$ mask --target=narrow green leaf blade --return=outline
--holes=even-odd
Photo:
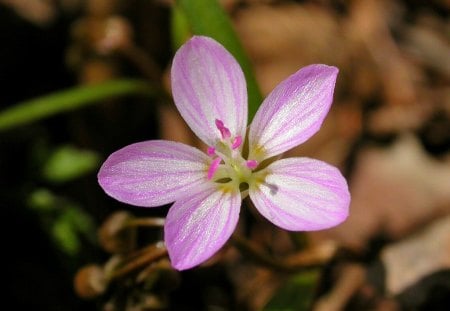
[[[225,46],[228,51],[231,52],[240,64],[242,68],[246,78],[249,97],[249,121],[251,121],[262,101],[262,97],[257,83],[253,73],[250,61],[245,53],[228,16],[216,0],[178,0],[177,3],[184,12],[194,34],[205,35],[213,38]]]
[[[179,5],[173,4],[171,12],[171,39],[172,47],[174,51],[181,47],[182,44],[192,35],[191,30],[189,26],[189,22],[185,13],[180,7]]]
[[[148,95],[152,93],[152,90],[148,83],[140,80],[126,79],[108,81],[97,85],[76,87],[51,94],[17,104],[12,107],[0,112],[0,131],[2,131],[60,113],[69,111],[80,108],[84,106],[112,98],[132,94],[141,94]]]

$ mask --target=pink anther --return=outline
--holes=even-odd
[[[215,173],[219,167],[221,160],[221,158],[220,157],[216,157],[212,162],[208,170],[208,172],[207,176],[208,180],[211,180]]]
[[[242,137],[240,136],[236,136],[232,144],[232,149],[234,150],[240,147],[242,143]]]
[[[246,166],[251,169],[253,170],[254,169],[258,166],[258,162],[255,160],[249,160],[246,162]]]
[[[224,124],[221,120],[217,119],[215,121],[216,126],[219,130],[223,139],[229,138],[231,137],[231,133],[230,131]]]
[[[214,156],[215,154],[215,149],[216,151],[215,147],[208,147],[207,150],[207,154],[210,156]]]

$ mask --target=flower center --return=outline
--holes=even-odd
[[[259,163],[255,160],[247,160],[242,156],[243,138],[239,135],[233,136],[229,129],[224,124],[221,120],[216,119],[215,124],[221,135],[221,139],[213,146],[208,147],[207,154],[213,159],[209,167],[207,176],[209,180],[219,183],[230,183],[238,187],[245,183],[249,183],[251,179],[253,170],[257,168]]]

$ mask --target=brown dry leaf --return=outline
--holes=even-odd
[[[391,245],[384,249],[381,256],[383,262],[386,268],[387,275],[386,280],[386,287],[389,294],[394,295],[398,294],[427,275],[440,270],[450,268],[450,215],[436,221],[419,233],[403,241]]]
[[[348,266],[344,267],[337,282],[331,292],[324,296],[319,298],[312,311],[336,311],[343,310],[346,305],[348,301],[363,284],[366,280],[366,272],[365,268],[360,265],[356,264],[349,264]]]
[[[238,11],[235,18],[235,26],[240,38],[254,65],[256,76],[263,93],[267,94],[280,82],[303,66],[313,63],[339,64],[342,60],[344,53],[343,37],[336,19],[332,12],[319,7],[294,4],[290,3],[273,6],[258,4],[251,5]]]
[[[408,130],[415,130],[422,127],[436,109],[435,106],[430,103],[431,98],[424,99],[424,101],[418,102],[413,102],[407,105],[390,105],[384,106],[372,113],[368,121],[368,127],[371,133],[384,134],[389,133],[393,133]]]
[[[405,47],[408,52],[425,65],[447,77],[450,77],[450,56],[450,48],[448,32],[446,36],[439,33],[434,29],[428,25],[424,25],[425,21],[420,24],[409,27],[406,31],[405,36]],[[440,23],[437,19],[433,17],[432,23]],[[443,29],[445,25],[438,24],[439,28]]]
[[[234,265],[230,275],[234,284],[235,284],[238,289],[236,292],[237,300],[246,305],[249,310],[261,310],[267,303],[282,283],[283,279],[280,274],[268,269],[246,264]]]
[[[353,41],[360,42],[366,49],[367,53],[365,57],[373,60],[377,67],[376,70],[382,83],[383,93],[386,103],[392,105],[407,105],[413,102],[417,101],[417,81],[420,81],[421,75],[412,64],[406,60],[403,54],[392,37],[389,30],[390,23],[396,22],[399,17],[398,11],[402,8],[397,7],[398,4],[391,1],[381,0],[368,0],[364,1],[354,1],[350,9],[351,13],[346,26],[346,35]]]
[[[406,134],[399,138],[397,142],[387,149],[370,148],[361,152],[358,158],[355,170],[351,180],[350,190],[352,197],[349,217],[346,222],[335,228],[321,232],[311,233],[312,238],[325,238],[334,239],[347,246],[359,249],[363,248],[368,240],[381,231],[393,238],[398,238],[412,231],[419,225],[450,212],[450,164],[448,160],[437,161],[427,155],[415,137]]]

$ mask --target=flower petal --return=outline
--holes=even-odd
[[[258,184],[251,185],[249,193],[251,199],[260,213],[270,221],[276,225],[287,230],[300,231],[310,231],[323,229],[335,226],[344,221],[348,215],[350,196],[346,181],[337,168],[320,161],[307,158],[289,158],[276,161],[267,167],[262,173],[266,172],[265,181]]]
[[[317,64],[305,67],[298,71],[282,82],[268,95],[257,112],[250,126],[249,134],[250,152],[250,159],[261,160],[284,152],[304,142],[317,132],[329,110],[332,100],[338,68],[330,66]]]
[[[241,200],[239,191],[223,191],[218,189],[216,185],[209,184],[202,187],[198,192],[191,196],[176,201],[170,209],[166,219],[165,230],[165,241],[173,267],[179,270],[189,269],[207,260],[223,246],[232,234],[238,222]]]
[[[194,36],[177,51],[173,61],[171,73],[172,92],[175,103],[180,113],[195,134],[208,145],[214,145],[221,135],[215,124],[216,119],[221,120],[234,136],[240,135],[244,138],[247,122],[247,94],[245,78],[239,65],[232,55],[219,43],[210,38],[201,36]]]
[[[111,154],[102,166],[98,175],[98,181],[106,193],[119,201],[138,206],[150,207],[163,205],[174,201],[183,196],[188,191],[207,181],[208,164],[211,160],[198,149],[176,142],[160,140],[156,140],[131,144]]]

